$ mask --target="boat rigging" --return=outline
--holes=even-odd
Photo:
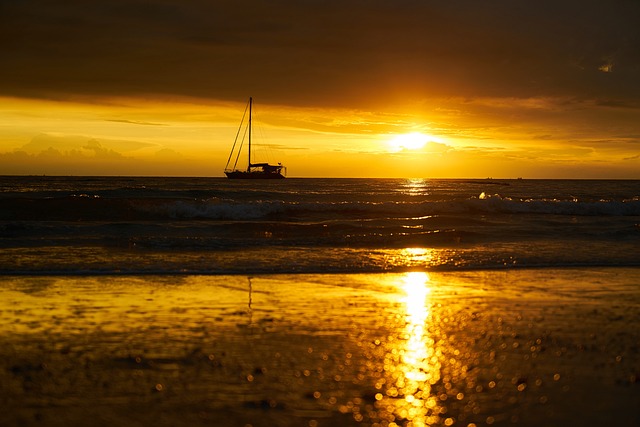
[[[230,179],[285,179],[286,169],[280,162],[276,165],[272,165],[268,163],[252,163],[252,151],[251,147],[252,143],[252,117],[253,101],[251,96],[242,119],[224,171],[225,175]],[[248,165],[246,170],[238,169],[237,166],[246,134],[248,134]],[[247,113],[248,108],[248,120],[240,143],[237,150],[238,140],[244,124]],[[236,153],[234,163],[232,167],[228,167]]]

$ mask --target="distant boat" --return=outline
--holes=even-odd
[[[280,163],[273,165],[266,163],[252,163],[252,152],[251,148],[252,142],[252,108],[253,102],[250,96],[248,104],[248,124],[244,126],[247,109],[244,114],[224,171],[225,175],[230,179],[283,179],[285,178],[286,168]],[[246,170],[237,169],[238,158],[239,160],[244,141],[244,137],[248,132],[248,165]],[[245,130],[238,148],[236,151],[236,145],[238,145],[238,138],[244,127]],[[234,155],[235,152],[235,161],[231,169],[229,166]]]

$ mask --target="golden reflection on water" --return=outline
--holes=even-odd
[[[406,248],[402,249],[401,255],[410,262],[408,264],[430,265],[436,255],[435,250],[432,249],[416,247],[417,248]],[[423,280],[422,276],[409,276],[405,281],[409,280],[413,282]],[[428,282],[428,275],[425,279],[424,283]],[[415,275],[422,274],[426,275],[426,273],[415,273]],[[415,288],[420,285],[412,286]]]
[[[629,328],[639,320],[637,286],[633,270],[615,280],[607,294],[600,287],[603,271],[587,273],[585,283],[575,284],[575,272],[556,271],[554,280],[546,270],[452,274],[415,272],[401,274],[347,275],[111,277],[5,277],[0,285],[0,398],[19,410],[8,425],[21,425],[23,414],[44,412],[83,426],[87,414],[97,412],[97,417],[127,420],[133,412],[158,425],[180,425],[185,419],[196,420],[191,425],[332,425],[386,427],[505,425],[592,425],[593,407],[600,405],[623,422],[606,422],[604,414],[596,425],[632,425],[634,393],[628,393],[637,382],[637,358],[629,350],[637,341]],[[613,301],[630,321],[611,321],[611,310],[593,310],[593,300],[604,297],[603,308]],[[594,385],[599,392],[576,390],[583,384]],[[605,321],[613,334],[596,334]],[[548,289],[535,285],[543,280],[550,284]],[[600,366],[602,372],[595,375],[592,366]],[[591,291],[583,303],[577,298]],[[565,324],[567,317],[581,321]]]
[[[427,193],[428,183],[427,179],[417,178],[407,179],[406,182],[402,183],[399,189],[399,191],[403,194],[411,196],[418,196]]]
[[[399,267],[406,268],[422,268],[443,265],[452,262],[452,258],[456,251],[439,249],[418,247],[411,247],[413,248],[391,249],[378,251],[382,256],[381,264],[386,268],[391,269]]]
[[[440,380],[441,358],[436,341],[430,334],[429,327],[431,312],[429,277],[427,273],[421,272],[406,273],[403,279],[402,287],[405,294],[402,300],[405,310],[405,327],[395,347],[390,350],[385,359],[385,371],[388,375],[386,397],[381,399],[386,411],[393,414],[393,421],[388,425],[393,426],[397,425],[394,421],[405,420],[408,427],[423,427],[439,422],[441,408],[437,396],[432,391],[432,386]]]

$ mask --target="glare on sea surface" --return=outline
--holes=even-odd
[[[431,304],[429,300],[431,291],[429,275],[424,272],[411,272],[405,274],[401,285],[404,296],[401,300],[405,314],[405,326],[397,346],[387,354],[384,369],[388,376],[386,395],[382,400],[382,404],[387,404],[386,409],[394,414],[395,419],[406,419],[412,427],[419,427],[431,425],[440,420],[440,404],[438,398],[432,391],[432,386],[440,380],[441,363],[439,351],[436,345],[436,340],[430,335],[429,326],[431,315]]]
[[[378,251],[382,258],[380,262],[384,264],[385,268],[394,269],[394,268],[413,269],[419,269],[442,265],[448,262],[451,255],[451,251],[447,251],[440,249],[417,247],[409,247],[411,248],[393,249],[387,249]]]
[[[403,182],[400,187],[398,191],[405,195],[414,196],[418,196],[428,194],[428,180],[421,178],[411,178]]]
[[[407,259],[408,263],[414,263],[428,265],[430,261],[434,258],[434,250],[428,248],[417,247],[413,248],[406,248],[402,249],[401,255]],[[412,274],[419,274],[417,273],[409,273]],[[425,272],[421,274],[426,274]]]

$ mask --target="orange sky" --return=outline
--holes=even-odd
[[[638,2],[570,1],[559,2],[467,1],[440,2],[401,0],[394,2],[337,1],[317,2],[282,1],[270,2],[137,1],[53,2],[39,1],[11,2],[0,6],[0,38],[3,51],[0,84],[0,174],[143,175],[221,176],[248,97],[255,97],[258,153],[268,153],[266,160],[285,163],[290,177],[419,177],[640,178],[640,32],[634,17],[640,16]],[[405,134],[418,134],[418,141],[401,147],[393,139]]]

